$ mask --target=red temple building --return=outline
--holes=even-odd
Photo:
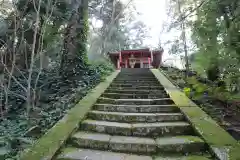
[[[108,54],[113,64],[114,62],[115,67],[119,69],[122,68],[159,68],[161,64],[162,60],[163,49],[157,50],[153,50],[153,51],[148,48],[144,49],[132,50],[122,50],[119,52],[109,52]]]

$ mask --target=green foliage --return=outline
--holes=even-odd
[[[167,25],[171,29],[175,31],[181,32],[180,26],[181,22],[181,12],[184,19],[184,24],[188,27],[185,29],[191,31],[187,43],[192,45],[187,47],[193,54],[189,57],[192,69],[198,72],[202,76],[207,78],[215,83],[222,80],[227,84],[227,90],[232,94],[236,94],[240,93],[240,44],[240,32],[239,34],[240,26],[240,0],[234,0],[230,1],[226,0],[213,0],[209,1],[195,0],[169,0],[168,3],[168,16],[174,21]],[[181,54],[183,51],[183,44],[178,43],[179,34],[177,39],[169,40],[170,44],[170,53],[175,54]],[[189,47],[193,48],[191,51]]]
[[[91,62],[92,65],[91,66],[95,69],[98,74],[103,75],[101,78],[101,80],[104,80],[105,76],[108,75],[115,70],[114,66],[110,61],[103,59],[99,59],[101,60],[96,60]]]
[[[186,86],[183,90],[184,94],[185,93],[189,98],[191,93],[191,88],[187,87]]]
[[[197,99],[202,98],[205,92],[208,92],[209,88],[207,85],[197,82],[199,81],[194,77],[191,77],[187,78],[187,85],[189,86],[189,90],[191,90],[189,94],[186,94],[190,97],[191,97],[196,100]]]

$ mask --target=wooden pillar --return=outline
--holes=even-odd
[[[153,53],[151,49],[151,62],[153,62]]]
[[[119,60],[121,64],[122,61],[122,55],[120,50],[119,55]]]
[[[122,68],[120,66],[120,62],[118,58],[117,63],[117,69],[118,69]]]
[[[140,68],[143,68],[143,59],[140,59]]]
[[[148,68],[150,68],[151,60],[152,59],[148,57]]]
[[[128,60],[126,58],[125,61],[125,68],[128,68],[128,63],[127,65]]]

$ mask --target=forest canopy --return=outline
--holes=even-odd
[[[239,93],[240,89],[240,43],[240,1],[236,0],[229,1],[227,0],[213,0],[209,1],[201,0],[167,0],[167,8],[168,20],[165,24],[163,34],[174,33],[174,37],[168,37],[168,38],[164,46],[169,46],[169,54],[180,56],[183,63],[184,68],[191,69],[198,72],[198,74],[212,81],[224,81],[227,85],[229,91]]]

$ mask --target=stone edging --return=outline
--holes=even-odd
[[[78,129],[80,123],[83,119],[87,113],[89,111],[100,96],[109,86],[114,79],[115,79],[119,72],[120,71],[116,71],[106,78],[104,82],[102,82],[93,89],[78,103],[59,121],[44,135],[29,149],[24,151],[21,155],[21,156],[20,160],[51,160],[56,153],[60,148],[66,141],[72,133]]]
[[[180,108],[181,112],[186,116],[188,120],[193,126],[195,130],[205,141],[209,146],[211,151],[213,152],[218,159],[223,160],[240,160],[240,146],[236,140],[228,133],[222,128],[209,116],[193,102],[182,92],[169,81],[159,70],[155,69],[151,69],[152,72],[158,80],[164,87],[166,91],[172,99],[176,105]]]

